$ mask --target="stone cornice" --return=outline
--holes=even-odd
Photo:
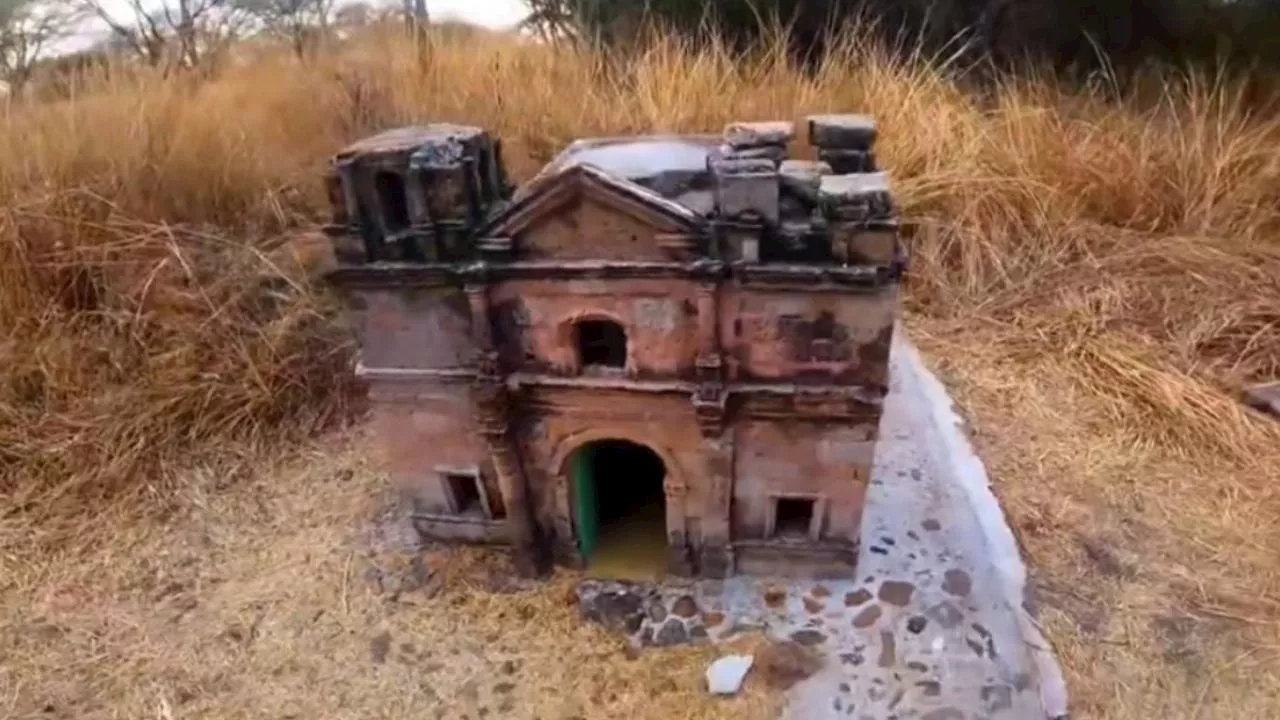
[[[699,386],[697,382],[674,379],[670,380],[650,380],[619,377],[595,376],[575,376],[571,377],[519,372],[507,375],[500,380],[508,388],[617,390],[650,394],[676,393],[681,394],[693,394]],[[725,392],[732,395],[790,397],[838,398],[851,400],[870,405],[881,405],[884,393],[859,385],[810,384],[753,382],[735,382],[724,385]],[[357,363],[356,376],[371,382],[444,384],[451,383],[474,383],[480,378],[479,372],[466,368],[427,369],[372,368]]]
[[[687,262],[593,261],[530,261],[416,264],[402,263],[378,263],[340,266],[327,274],[327,280],[338,287],[370,289],[489,283],[512,279],[624,279],[669,278],[703,281],[735,282],[746,287],[784,288],[798,292],[873,292],[884,286],[895,285],[901,280],[904,264],[896,261],[888,266],[846,265],[811,265],[784,263],[728,263],[711,260]]]

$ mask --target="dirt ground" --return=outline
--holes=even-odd
[[[629,660],[620,639],[578,621],[570,573],[530,588],[514,582],[502,563],[488,554],[464,551],[411,554],[403,537],[385,537],[378,516],[386,501],[384,481],[362,458],[368,439],[356,432],[337,449],[317,450],[229,484],[234,467],[196,473],[167,522],[161,527],[112,527],[112,543],[72,561],[53,559],[35,567],[6,557],[0,618],[0,718],[466,718],[730,718],[750,720],[775,716],[778,696],[757,683],[736,698],[718,701],[705,693],[703,671],[715,654],[707,648],[650,653]]]
[[[161,525],[108,519],[85,533],[86,546],[68,556],[34,561],[20,552],[20,527],[5,525],[0,583],[0,716],[19,718],[619,718],[766,718],[776,715],[781,697],[754,681],[740,698],[717,701],[704,693],[702,671],[715,652],[705,648],[626,655],[618,639],[579,622],[570,598],[571,574],[542,585],[521,586],[483,552],[433,552],[413,561],[404,537],[369,531],[387,501],[382,480],[368,459],[369,438],[357,431],[323,441],[287,460],[264,465],[253,452],[242,462],[189,473],[183,491]],[[911,333],[966,413],[1032,570],[1036,604],[1068,675],[1074,718],[1254,719],[1280,716],[1280,579],[1262,558],[1280,543],[1280,528],[1259,524],[1248,510],[1277,491],[1256,477],[1228,477],[1213,461],[1176,455],[1132,441],[1051,357],[1015,357],[982,333],[914,319]]]

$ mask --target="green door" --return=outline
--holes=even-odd
[[[585,559],[589,559],[596,547],[598,536],[598,512],[595,483],[592,472],[592,454],[589,447],[583,447],[575,452],[571,465],[571,479],[574,490],[574,506],[580,551]]]

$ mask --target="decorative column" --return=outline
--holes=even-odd
[[[326,181],[332,217],[332,221],[323,231],[331,239],[336,260],[342,265],[363,265],[369,258],[369,251],[361,231],[360,209],[357,194],[356,179],[351,160],[333,166],[326,177]]]
[[[532,504],[529,499],[528,487],[516,445],[511,435],[511,417],[509,392],[499,372],[497,353],[492,343],[487,286],[476,282],[465,287],[471,311],[473,340],[480,354],[477,376],[472,388],[472,396],[479,430],[493,463],[507,512],[506,525],[514,552],[515,568],[522,577],[535,577],[545,572],[547,566],[538,537]]]
[[[699,563],[702,576],[710,578],[723,579],[733,574],[734,566],[731,532],[731,515],[733,484],[734,433],[731,427],[717,437],[704,437],[702,444],[708,479],[708,493],[706,513],[702,527],[702,543]]]
[[[719,345],[718,320],[716,308],[717,302],[717,285],[713,282],[701,282],[696,291],[696,302],[699,344],[699,357],[719,356]]]
[[[668,474],[664,479],[665,513],[667,521],[667,567],[669,573],[682,577],[689,577],[693,575],[693,569],[687,539],[686,504],[688,487]]]
[[[732,430],[727,428],[727,398],[719,330],[720,318],[717,282],[708,281],[698,285],[697,297],[699,351],[697,358],[697,385],[693,400],[696,415],[703,438],[702,445],[707,487],[706,502],[702,515],[699,560],[701,574],[706,577],[723,578],[732,574],[733,568],[730,531],[730,517],[733,474],[732,461],[733,455]]]

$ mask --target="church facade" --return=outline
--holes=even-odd
[[[522,573],[537,574],[553,562],[588,568],[618,536],[649,544],[667,573],[713,577],[742,573],[841,576],[852,573],[884,396],[904,257],[886,177],[875,169],[875,125],[863,116],[809,117],[806,129],[817,160],[790,160],[791,123],[737,123],[720,136],[650,136],[578,141],[518,189],[505,176],[500,141],[479,128],[443,125],[402,128],[360,141],[336,156],[327,179],[334,218],[326,229],[338,262],[327,278],[343,295],[360,342],[358,372],[368,384],[375,427],[390,474],[408,497],[418,531],[430,538],[510,546]]]

